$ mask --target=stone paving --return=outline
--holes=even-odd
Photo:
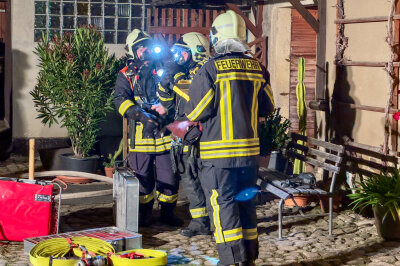
[[[396,265],[400,265],[400,242],[384,242],[377,234],[373,219],[363,217],[349,210],[341,211],[334,220],[333,238],[328,236],[328,220],[327,216],[308,218],[299,217],[294,219],[284,219],[283,240],[277,240],[277,200],[272,200],[257,208],[259,232],[260,255],[256,265]],[[170,265],[217,265],[217,256],[214,243],[211,236],[198,236],[190,238],[179,235],[179,228],[173,228],[165,226],[158,222],[149,228],[139,228],[143,236],[143,248],[154,248],[168,251]],[[67,200],[63,202],[61,222],[60,227],[62,231],[72,231],[113,225],[112,218],[112,197],[103,197],[96,202],[81,201],[75,202]],[[19,243],[0,242],[0,265],[29,265],[28,256],[23,253],[23,245]],[[13,157],[5,162],[0,162],[0,176],[15,175],[13,171],[27,171],[26,159]],[[185,218],[185,224],[189,222],[187,204],[181,202],[177,209],[178,216]],[[319,206],[313,203],[306,213],[321,213]],[[156,205],[154,215],[157,216],[159,212]],[[80,185],[84,189],[92,184]],[[39,162],[36,167],[41,167]]]

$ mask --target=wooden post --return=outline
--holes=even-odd
[[[123,118],[123,160],[125,161],[127,157],[128,151],[128,120],[125,118]]]
[[[29,139],[29,176],[29,180],[34,180],[34,172],[35,164],[34,166],[35,154],[35,139]]]
[[[397,109],[399,108],[398,101],[399,78],[399,68],[397,65],[394,69],[394,74],[395,76],[392,100],[392,108]],[[392,127],[391,134],[391,148],[392,150],[397,152],[398,146],[398,121],[392,117],[391,122],[392,122],[391,129]],[[395,47],[399,47],[400,41],[400,20],[395,20],[394,23],[394,45]],[[399,14],[400,12],[400,1],[396,1],[396,7],[395,14]],[[394,58],[395,63],[400,61],[399,54],[395,53]]]

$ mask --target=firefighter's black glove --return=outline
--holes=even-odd
[[[153,137],[155,131],[159,126],[158,117],[153,114],[147,112],[143,109],[138,106],[134,106],[130,108],[129,108],[127,112],[126,113],[127,118],[133,120],[141,122],[143,125],[143,137]]]
[[[192,145],[198,141],[200,139],[202,132],[200,128],[200,125],[191,125],[187,130],[187,131],[184,136],[183,140],[183,144],[186,145]]]

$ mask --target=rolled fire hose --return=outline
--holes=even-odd
[[[81,260],[79,258],[83,258],[83,249],[87,250],[90,256],[101,256],[106,259],[108,255],[114,266],[159,266],[167,264],[167,254],[161,251],[146,249],[137,249],[114,253],[115,251],[113,247],[108,243],[100,239],[88,237],[71,237],[70,242],[65,238],[55,238],[42,241],[34,246],[31,250],[29,255],[31,263],[35,266],[46,266],[50,265],[57,266],[73,266],[80,265]],[[76,258],[67,258],[67,256],[74,255]],[[132,259],[128,257],[131,255]]]
[[[100,239],[88,237],[71,237],[70,242],[65,238],[57,238],[41,241],[32,248],[29,254],[30,262],[35,266],[46,266],[50,265],[59,266],[76,266],[80,259],[74,258],[66,258],[65,255],[71,255],[70,250],[77,257],[82,258],[83,254],[83,250],[78,247],[82,246],[90,253],[107,258],[107,253],[114,253],[115,251],[113,247],[108,243]]]
[[[133,249],[135,250],[130,250],[117,253],[110,256],[113,266],[159,266],[167,264],[167,254],[162,251],[146,249]],[[128,258],[129,254],[142,255],[143,258],[132,259]]]

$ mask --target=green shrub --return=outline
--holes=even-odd
[[[353,205],[353,210],[360,209],[362,210],[367,207],[376,207],[378,206],[387,208],[384,218],[385,219],[386,215],[390,212],[396,221],[400,215],[400,175],[399,170],[395,169],[394,168],[393,172],[383,172],[364,179],[362,177],[360,182],[357,182],[358,188],[355,189],[355,193],[347,195],[348,197],[354,201],[349,205]]]
[[[51,40],[43,36],[35,50],[35,54],[39,57],[39,65],[40,71],[35,88],[30,92],[42,123],[50,126],[54,123],[58,123],[67,130],[72,143],[72,147],[76,157],[87,157],[97,140],[100,129],[99,124],[105,117],[106,113],[112,110],[112,93],[116,78],[121,62],[115,59],[115,55],[110,55],[104,45],[104,40],[100,33],[92,25],[77,29],[74,34],[66,33],[61,37],[55,36]]]
[[[258,132],[260,140],[260,151],[261,155],[267,155],[274,151],[281,151],[289,137],[287,134],[290,127],[290,121],[282,116],[280,114],[280,108],[277,108],[270,114],[266,117],[265,121],[261,122],[259,126]]]

